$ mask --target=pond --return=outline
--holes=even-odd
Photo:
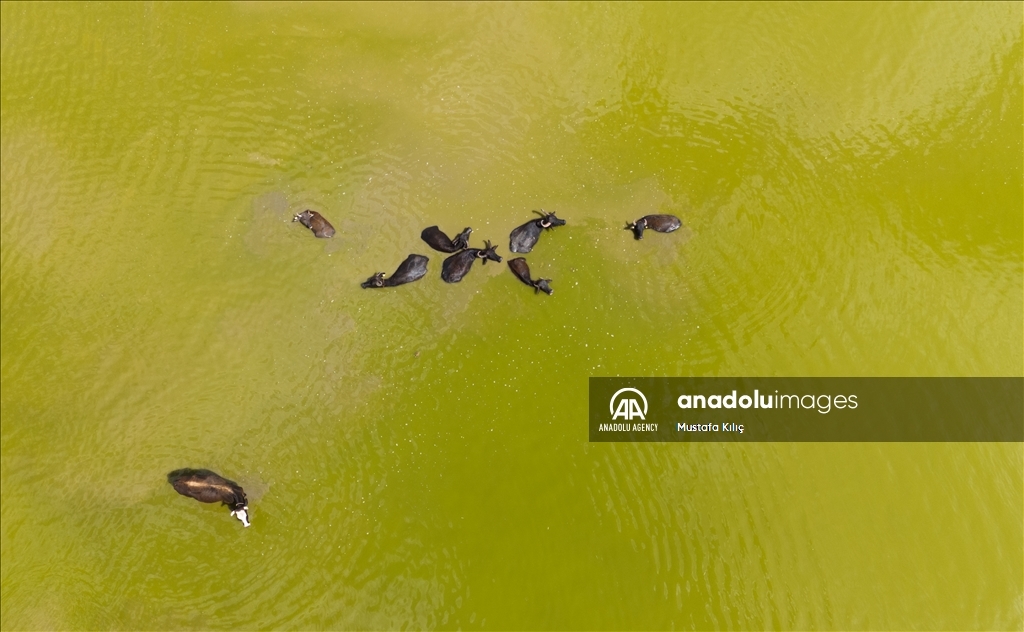
[[[1020,444],[596,444],[587,441],[587,389],[590,376],[1023,376],[1024,367],[1024,181],[1021,4],[243,4],[2,4],[2,268],[2,627],[8,629],[974,629],[1024,626],[1024,458]],[[477,266],[457,285],[440,281],[442,256],[419,239],[431,224],[451,235],[472,226],[471,246],[492,242],[507,262],[509,233],[543,208],[568,222],[543,234],[527,258],[533,276],[551,279],[551,297],[524,286],[500,262]],[[165,474],[183,467],[207,467],[243,485],[253,525],[247,529],[220,508],[175,495]],[[364,291],[359,284],[378,270],[390,274],[410,254],[429,255],[427,277],[403,287]],[[635,241],[624,225],[652,212],[678,215],[683,228]],[[318,240],[291,217],[308,208],[323,213],[338,233]]]

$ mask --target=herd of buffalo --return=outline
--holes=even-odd
[[[496,247],[486,240],[483,248],[469,248],[469,238],[472,228],[467,227],[452,239],[436,225],[424,229],[420,236],[432,249],[452,255],[443,260],[441,278],[448,283],[459,283],[471,269],[474,260],[502,262],[502,258],[496,253]],[[513,230],[510,235],[510,252],[523,254],[531,252],[543,231],[567,224],[553,213],[534,211],[539,217],[529,221]],[[425,255],[410,254],[389,278],[382,272],[377,272],[360,285],[364,288],[394,287],[418,280],[426,275],[428,259]],[[633,232],[636,239],[642,239],[644,231],[648,229],[665,233],[673,232],[681,226],[681,221],[673,215],[658,214],[645,216],[625,226]],[[554,291],[550,286],[551,279],[532,279],[525,257],[518,257],[508,262],[509,268],[518,279],[535,290],[551,295]],[[308,228],[319,238],[330,238],[336,233],[331,223],[316,211],[307,210],[294,216],[293,221],[299,222]]]
[[[458,283],[470,272],[474,261],[480,260],[482,265],[489,261],[501,262],[502,258],[495,252],[497,247],[486,240],[483,248],[469,248],[469,238],[472,228],[467,227],[452,239],[435,225],[424,229],[420,237],[433,249],[450,255],[442,264],[441,279],[448,283]],[[377,288],[398,286],[418,280],[426,275],[428,257],[412,253],[399,266],[393,275],[385,279],[384,272],[377,272],[360,285],[364,288]],[[543,230],[566,224],[553,213],[537,213],[540,217],[517,228],[511,233],[510,250],[517,253],[527,253],[531,251]],[[532,280],[525,259],[520,257],[509,261],[509,267],[520,280],[536,290],[541,290],[550,295],[554,291],[549,287],[550,279]],[[323,226],[330,227],[329,223],[315,212],[307,211],[294,218],[313,230],[317,236],[329,236],[326,230],[317,230],[315,222],[322,222]],[[308,220],[303,216],[311,214]]]
[[[185,468],[168,473],[168,481],[178,493],[206,503],[220,502],[230,508],[231,515],[239,519],[245,527],[249,526],[247,499],[243,489],[237,484],[209,470]],[[467,227],[452,240],[435,225],[422,230],[421,237],[432,249],[450,254],[442,264],[441,278],[448,283],[459,283],[470,271],[475,260],[501,262],[502,258],[496,254],[496,246],[485,240],[484,248],[469,248],[469,237],[472,229]],[[377,272],[361,284],[361,288],[379,288],[400,286],[420,279],[427,273],[428,256],[411,253],[388,278],[383,272]],[[531,252],[543,231],[567,224],[553,213],[534,211],[540,216],[516,228],[510,234],[510,250],[514,253],[523,254]],[[672,215],[657,214],[645,216],[625,226],[637,240],[642,239],[646,229],[668,234],[681,227],[680,219]],[[319,212],[307,210],[294,216],[293,220],[309,228],[317,238],[329,238],[335,235],[335,228]],[[508,266],[517,279],[538,291],[551,295],[550,279],[532,279],[525,257],[518,257],[508,261]]]

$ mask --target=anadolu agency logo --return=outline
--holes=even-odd
[[[601,423],[598,428],[598,432],[640,432],[657,433],[658,423],[629,423],[637,420],[645,422],[648,411],[648,403],[644,394],[638,389],[628,387],[620,389],[613,394],[609,402],[609,411],[612,421],[621,423]]]
[[[636,419],[644,420],[648,410],[648,404],[646,398],[642,392],[634,388],[627,387],[618,390],[611,398],[609,408],[613,420],[622,419],[629,421]],[[628,397],[624,396],[620,397],[623,393],[634,393],[638,395],[643,405],[641,410],[640,403],[633,397]],[[618,398],[618,404],[615,403]]]

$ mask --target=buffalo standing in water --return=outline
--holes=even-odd
[[[530,272],[526,259],[522,257],[519,257],[508,261],[508,266],[516,277],[521,281],[535,290],[535,294],[538,290],[544,292],[549,295],[553,295],[553,290],[549,285],[550,279],[531,279]]]
[[[312,230],[315,236],[319,238],[329,238],[334,236],[335,230],[333,226],[321,215],[315,211],[307,210],[293,217],[293,222],[297,221],[306,227]]]
[[[486,240],[484,249],[470,248],[446,258],[443,263],[441,276],[444,281],[450,283],[458,283],[470,270],[474,260],[481,259],[483,265],[489,260],[501,262],[502,258],[496,254],[496,246],[492,246],[490,242]]]
[[[401,263],[393,275],[385,280],[383,272],[378,272],[360,285],[363,289],[400,286],[417,280],[426,275],[428,258],[422,255],[411,254]]]
[[[458,252],[467,248],[469,236],[473,228],[467,227],[452,240],[435,225],[424,229],[421,234],[421,238],[432,248],[438,251],[448,253],[453,253]]]
[[[185,468],[173,471],[167,475],[168,481],[179,494],[190,497],[205,503],[221,502],[231,508],[231,515],[239,519],[245,527],[251,526],[247,514],[247,499],[244,491],[237,483],[224,478],[209,470]]]
[[[510,251],[516,253],[529,253],[537,242],[542,231],[557,226],[564,226],[566,222],[556,217],[554,213],[546,213],[539,211],[533,211],[541,217],[515,228],[510,235]]]
[[[627,223],[625,230],[632,230],[636,240],[642,239],[644,230],[648,229],[663,233],[670,233],[681,227],[681,220],[673,215],[661,214],[655,214],[642,217],[633,223]]]

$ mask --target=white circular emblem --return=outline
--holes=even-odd
[[[648,410],[648,406],[646,398],[642,392],[634,388],[629,387],[620,389],[614,393],[610,401],[610,414],[615,415],[615,401],[619,396],[621,394],[625,392],[632,392],[637,394],[643,402],[643,415],[646,416]]]

